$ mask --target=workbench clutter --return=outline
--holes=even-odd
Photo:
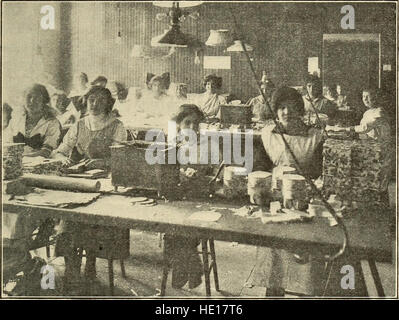
[[[157,201],[154,199],[150,199],[146,197],[142,197],[138,196],[140,197],[131,197],[130,202],[131,200],[132,205],[149,206],[153,206],[157,205]]]
[[[23,166],[22,161],[24,149],[24,143],[9,143],[3,145],[3,156],[2,154],[3,162],[3,180],[8,180],[15,179],[21,176],[23,172]]]
[[[26,173],[38,174],[49,175],[59,175],[59,176],[63,175],[63,165],[61,160],[51,159],[47,159],[43,157],[40,156],[36,157],[23,157],[23,171]]]
[[[387,190],[389,179],[389,175],[391,168],[391,160],[390,149],[387,144],[368,140],[345,140],[327,139],[323,148],[323,192],[328,196],[332,194],[337,194],[341,199],[350,203],[352,202],[373,203],[380,204],[384,202],[384,194]]]

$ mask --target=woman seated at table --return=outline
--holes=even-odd
[[[383,105],[382,92],[378,89],[364,89],[362,93],[362,100],[364,104],[368,110],[364,113],[359,125],[349,127],[331,126],[327,126],[325,130],[336,131],[340,131],[355,132],[363,135],[376,141],[383,142],[389,142],[391,138],[391,133],[390,128],[389,121],[386,115]]]
[[[178,102],[185,103],[183,102],[187,101],[187,84],[183,83],[171,83],[170,87],[168,91],[169,96],[170,96]]]
[[[264,121],[272,118],[270,106],[271,98],[273,93],[275,89],[275,86],[273,82],[269,80],[261,83],[261,89],[263,93],[254,98],[250,100],[249,104],[252,108],[252,112],[255,119],[259,121]],[[266,102],[263,96],[263,94],[266,98]]]
[[[326,114],[330,119],[334,118],[337,112],[337,106],[332,102],[323,96],[323,91],[321,79],[316,76],[309,74],[306,79],[305,84],[305,90],[306,94],[303,98],[304,103],[305,113],[309,115],[312,115],[316,113]]]
[[[323,87],[323,96],[328,100],[336,104],[337,94],[336,89],[335,91],[334,85],[327,85]]]
[[[66,126],[70,125],[75,122],[80,118],[80,113],[76,109],[71,101],[63,91],[59,91],[54,93],[51,97],[51,106],[55,111],[57,119],[60,121],[61,126]]]
[[[344,91],[341,85],[339,84],[336,85],[336,90],[337,96],[336,100],[335,100],[338,107],[338,108],[342,108],[347,106],[347,97],[344,93]]]
[[[194,288],[201,284],[201,278],[203,271],[201,261],[197,249],[199,243],[198,239],[189,237],[170,235],[165,235],[165,247],[168,256],[171,262],[172,270],[172,286],[176,288],[181,288],[189,281],[189,288]],[[178,114],[172,119],[177,123],[178,136],[186,130],[191,129],[197,136],[195,143],[187,143],[180,146],[179,152],[191,152],[191,150],[197,153],[198,160],[200,156],[199,141],[199,123],[204,119],[204,115],[196,105],[188,104],[180,106]],[[204,182],[203,187],[207,187],[209,181],[205,182],[204,177],[213,173],[213,167],[209,165],[198,165],[197,163],[191,164],[189,163],[185,165],[180,164],[181,172],[181,183],[185,185],[184,189],[187,195],[191,193],[199,194],[199,187],[194,185],[198,179]]]
[[[149,91],[145,92],[140,100],[139,107],[137,111],[137,118],[135,122],[143,125],[150,125],[157,128],[167,128],[167,122],[177,110],[175,101],[167,94],[170,84],[170,75],[168,72],[161,75],[148,74],[146,78],[150,79],[147,84]]]
[[[68,96],[71,101],[67,108],[67,112],[73,117],[75,121],[78,121],[80,117],[86,114],[86,104],[83,98],[89,89],[88,82],[88,77],[86,73],[82,72],[76,75],[74,81],[73,88]]]
[[[212,74],[213,75],[207,75],[204,79],[203,84],[206,91],[201,94],[195,95],[193,101],[201,110],[205,115],[205,116],[209,118],[220,117],[220,106],[226,104],[227,102],[225,98],[219,92],[222,86],[222,78]]]
[[[90,160],[86,163],[86,169],[104,169],[108,170],[110,167],[110,146],[126,140],[127,134],[122,122],[114,117],[111,112],[113,107],[114,101],[109,90],[100,86],[96,86],[91,88],[87,94],[88,108],[88,116],[81,119],[71,127],[64,138],[62,144],[54,151],[53,158],[64,160],[66,166],[84,159]],[[109,230],[113,233],[112,240],[120,233],[119,229],[107,228],[82,224],[70,223],[66,223],[61,225],[62,234],[57,238],[56,255],[65,257],[65,276],[67,285],[73,285],[75,281],[79,281],[79,275],[81,262],[81,258],[77,253],[77,248],[83,248],[86,252],[86,268],[85,272],[88,279],[93,279],[96,275],[95,264],[98,247],[97,240],[104,243],[105,239],[97,239],[100,234],[104,235],[103,229]],[[120,248],[114,248],[114,243],[109,243],[111,250],[120,250]]]
[[[37,156],[41,156],[46,158],[50,157],[51,152],[58,147],[61,135],[61,127],[60,122],[56,119],[55,114],[50,105],[50,98],[47,90],[42,84],[35,84],[28,88],[25,95],[26,101],[22,118],[14,122],[15,124],[19,126],[17,136],[14,137],[14,143],[26,143],[24,155],[33,157]]]
[[[283,141],[280,133],[284,134],[284,136],[305,174],[316,177],[321,174],[321,149],[323,137],[323,130],[309,127],[304,124],[302,120],[305,111],[302,97],[295,89],[287,87],[280,87],[273,95],[271,103],[279,124],[280,129],[273,124],[264,128],[262,132],[262,141],[266,152],[275,166],[290,166],[295,167],[294,161]],[[324,269],[324,261],[311,257],[304,258],[284,250],[258,247],[257,260],[254,276],[253,285],[262,286],[267,288],[266,296],[283,296],[286,291],[315,296],[321,294],[321,289],[319,285]]]

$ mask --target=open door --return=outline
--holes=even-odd
[[[352,104],[358,104],[362,89],[369,87],[380,87],[381,83],[380,62],[380,34],[323,34],[323,41],[322,74],[323,84],[340,84],[345,94],[353,101],[347,101]]]

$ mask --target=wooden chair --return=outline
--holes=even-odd
[[[213,237],[209,239],[201,239],[201,248],[202,250],[198,253],[202,253],[203,271],[205,279],[205,286],[206,296],[211,296],[211,291],[210,274],[213,269],[213,273],[216,291],[219,291],[219,283],[217,267],[215,249]],[[170,265],[169,257],[167,255],[166,246],[164,246],[163,253],[163,273],[162,277],[161,286],[160,296],[165,296],[167,280],[169,271],[171,266]],[[211,258],[211,261],[209,261],[209,254]],[[209,252],[208,249],[208,241],[209,243]]]
[[[102,228],[98,230],[100,233],[104,233],[104,239],[96,243],[96,247],[95,254],[96,258],[106,259],[108,262],[108,267],[109,285],[110,295],[113,295],[114,291],[114,271],[113,264],[114,260],[119,260],[121,269],[122,277],[126,279],[126,273],[125,269],[124,260],[130,256],[130,229],[112,228]]]

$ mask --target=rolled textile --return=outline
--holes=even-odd
[[[65,177],[44,175],[30,174],[24,174],[22,177],[23,180],[27,185],[37,187],[51,189],[72,191],[89,192],[98,192],[101,187],[101,183],[98,181],[86,179]]]

